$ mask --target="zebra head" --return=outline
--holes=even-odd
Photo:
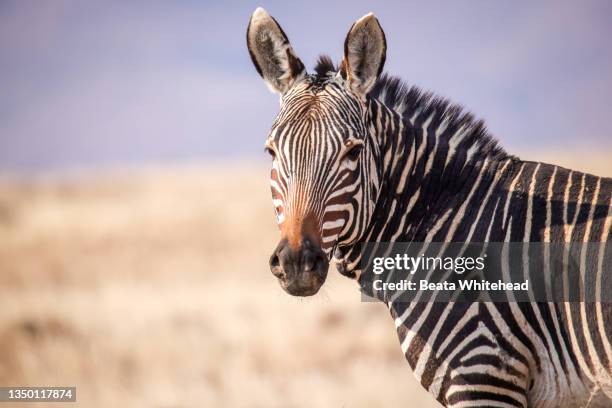
[[[280,95],[281,105],[279,113],[266,140],[265,147],[272,157],[271,185],[273,202],[281,235],[280,241],[270,258],[270,268],[284,289],[291,295],[306,296],[315,294],[326,279],[329,262],[337,249],[353,244],[363,236],[370,219],[379,192],[380,166],[376,165],[380,155],[371,118],[371,101],[368,96],[383,68],[386,52],[385,37],[377,18],[371,13],[356,21],[349,31],[344,44],[344,56],[340,69],[335,69],[329,60],[323,59],[314,75],[308,74],[302,62],[296,55],[281,27],[264,9],[258,8],[252,15],[247,32],[247,44],[254,66],[272,91]]]

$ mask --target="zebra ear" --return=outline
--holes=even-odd
[[[258,72],[263,78],[271,90],[282,95],[287,91],[306,74],[304,65],[295,54],[287,37],[280,26],[263,8],[259,7],[254,12],[251,17],[247,31],[247,46],[254,65]]]
[[[383,68],[386,56],[386,40],[385,35],[376,17],[371,12],[355,22],[352,26],[347,35],[344,45],[344,57],[340,69],[340,73],[347,82],[348,87],[355,92],[364,96],[369,92],[375,83]]]

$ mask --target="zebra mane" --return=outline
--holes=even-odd
[[[443,127],[451,132],[442,132],[459,138],[458,143],[482,157],[487,156],[501,159],[509,156],[494,137],[489,134],[483,120],[476,119],[473,114],[462,107],[432,93],[423,91],[416,86],[409,86],[399,78],[383,73],[378,79],[369,95],[373,98],[383,103],[388,107],[400,114],[411,123],[415,124],[415,118],[427,118],[433,115],[433,125]],[[337,72],[337,68],[329,56],[321,55],[315,67],[315,81],[322,82]]]

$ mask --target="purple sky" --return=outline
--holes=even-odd
[[[388,48],[386,70],[465,106],[487,122],[489,129],[510,152],[520,153],[532,150],[593,148],[612,152],[612,2],[603,1],[532,3],[476,1],[454,2],[302,2],[271,1],[262,3],[235,2],[92,2],[51,0],[47,1],[2,1],[0,7],[0,171],[39,170],[166,162],[257,159],[266,160],[262,142],[278,108],[278,98],[269,92],[254,70],[245,47],[245,30],[251,12],[261,4],[282,24],[299,56],[311,69],[319,53],[327,53],[339,61],[345,34],[354,20],[374,10],[387,34]]]

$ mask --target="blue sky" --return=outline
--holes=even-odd
[[[563,2],[502,2],[480,1],[454,2],[245,2],[91,2],[54,0],[46,1],[3,1],[0,5],[0,171],[40,170],[169,162],[264,160],[263,139],[278,109],[278,98],[269,92],[252,67],[245,45],[245,31],[251,12],[261,4],[282,24],[299,56],[310,69],[321,52],[340,60],[345,34],[353,21],[371,10],[377,14],[388,40],[387,71],[461,104],[473,111],[510,152],[519,153],[552,147],[570,150],[587,148],[612,152],[612,23],[612,3],[605,1]]]

